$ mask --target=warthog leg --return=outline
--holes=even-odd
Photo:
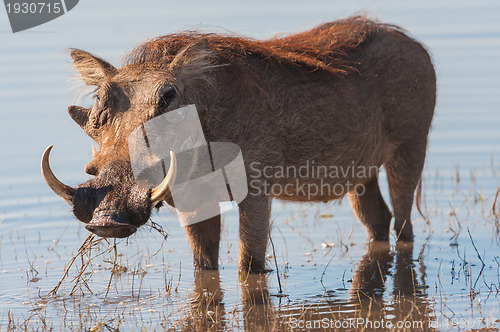
[[[193,252],[194,260],[194,264],[196,268],[213,270],[218,268],[219,247],[221,227],[221,221],[220,214],[211,218],[185,227]]]
[[[265,263],[265,259],[269,233],[269,223],[271,208],[271,198],[267,196],[263,195],[256,196],[248,195],[243,202],[239,203],[240,215],[240,219],[239,232],[240,236],[239,247],[239,268],[241,273],[261,273],[266,272]]]
[[[411,219],[411,211],[414,197],[414,193],[419,181],[424,164],[426,145],[426,138],[419,141],[415,140],[410,144],[400,146],[394,153],[393,158],[385,163],[388,179],[391,199],[394,211],[395,222],[394,227],[396,234],[398,240],[409,241],[413,241],[413,233]]]
[[[359,187],[348,194],[351,206],[354,212],[360,220],[366,227],[370,237],[372,240],[383,241],[388,240],[391,218],[392,220],[392,215],[383,198],[380,191],[377,178],[373,178],[370,182],[366,183],[363,189]]]

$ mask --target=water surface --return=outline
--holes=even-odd
[[[493,1],[418,2],[376,1],[318,1],[313,4],[296,1],[270,3],[261,1],[243,3],[217,2],[178,3],[145,1],[134,3],[102,2],[85,0],[63,17],[26,32],[12,34],[2,8],[0,27],[0,148],[2,152],[0,175],[0,331],[13,326],[31,329],[81,329],[94,327],[132,329],[137,328],[218,329],[325,329],[363,318],[368,329],[380,327],[372,324],[407,322],[415,325],[405,327],[446,330],[499,327],[500,265],[498,207],[492,208],[499,183],[500,67],[500,3]],[[89,180],[82,167],[91,159],[90,141],[64,111],[75,99],[68,47],[85,49],[119,65],[123,53],[146,38],[187,28],[224,29],[257,38],[267,38],[279,32],[300,31],[322,22],[365,11],[382,20],[401,25],[430,49],[438,74],[438,100],[423,180],[426,220],[413,211],[416,240],[413,246],[395,246],[393,235],[390,245],[368,245],[364,227],[353,218],[348,202],[321,204],[297,204],[276,202],[273,206],[273,237],[277,269],[269,251],[273,273],[240,282],[237,271],[237,216],[233,210],[225,215],[219,272],[194,273],[190,249],[174,213],[165,208],[152,218],[170,235],[166,239],[155,229],[143,228],[130,239],[117,241],[117,272],[110,281],[115,255],[106,241],[95,245],[91,255],[78,259],[54,296],[44,297],[60,282],[65,267],[89,234],[73,217],[68,206],[49,190],[39,172],[41,152],[50,144],[55,144],[51,160],[55,173],[69,185]],[[389,203],[384,173],[380,184]],[[88,266],[82,275],[78,273],[81,266]]]

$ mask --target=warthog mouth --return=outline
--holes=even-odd
[[[102,210],[95,213],[91,221],[84,226],[89,231],[101,237],[106,238],[124,238],[128,237],[133,234],[137,231],[138,227],[129,222],[126,218],[121,217],[117,212],[113,211],[106,210]]]
[[[137,231],[138,227],[131,224],[118,222],[111,219],[100,221],[94,221],[84,226],[89,231],[101,237],[106,238],[124,238],[128,237],[133,234]]]

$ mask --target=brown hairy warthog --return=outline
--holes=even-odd
[[[259,41],[230,35],[210,34],[189,31],[167,35],[145,42],[127,55],[125,65],[118,69],[101,59],[81,50],[72,50],[71,56],[86,85],[97,86],[93,109],[71,106],[68,110],[71,117],[100,147],[84,170],[96,177],[74,189],[65,185],[52,174],[48,161],[50,148],[45,153],[42,162],[43,173],[50,187],[72,205],[75,216],[86,224],[87,229],[103,237],[127,237],[147,221],[153,207],[160,206],[163,199],[172,204],[169,188],[175,179],[175,156],[171,157],[171,167],[163,182],[152,190],[136,184],[132,173],[127,140],[131,131],[150,119],[185,105],[196,104],[206,140],[236,143],[241,149],[248,178],[249,194],[239,205],[240,271],[264,272],[272,197],[297,201],[327,201],[348,195],[353,210],[365,226],[371,240],[388,240],[392,216],[381,195],[375,170],[384,164],[387,174],[395,221],[394,228],[398,240],[412,241],[413,234],[410,216],[415,192],[424,164],[428,134],[434,112],[436,89],[435,73],[429,56],[424,47],[395,26],[379,23],[360,16],[324,24],[306,32]],[[221,223],[220,215],[186,227],[196,266],[205,269],[217,269]]]

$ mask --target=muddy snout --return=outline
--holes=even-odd
[[[49,162],[49,157],[52,146],[49,146],[43,154],[41,166],[43,176],[48,186],[71,206],[75,217],[86,224],[85,228],[96,235],[106,238],[110,237],[121,238],[127,237],[135,233],[140,226],[145,224],[149,218],[152,209],[160,204],[165,199],[170,197],[170,189],[175,181],[177,170],[177,164],[175,154],[170,151],[170,165],[163,181],[153,188],[136,183],[130,163],[126,161],[115,161],[103,166],[94,178],[74,188],[66,185],[58,180],[52,171]]]
[[[85,228],[89,231],[99,236],[106,238],[125,238],[135,233],[140,226],[146,223],[150,216],[151,208],[151,189],[136,185],[131,176],[124,176],[125,172],[115,173],[119,169],[115,166],[111,171],[112,176],[107,176],[105,171],[98,177],[82,185],[77,189],[73,199],[73,213],[78,219],[86,224]]]
[[[79,220],[85,223],[85,228],[89,231],[99,236],[106,238],[125,238],[135,233],[140,226],[146,223],[149,218],[151,209],[150,200],[150,189],[140,187],[127,179],[122,177],[119,181],[106,182],[105,184],[100,182],[101,178],[97,178],[86,183],[77,188],[76,192],[73,198],[73,213]]]
[[[114,237],[117,238],[124,238],[129,236],[133,234],[137,231],[138,227],[129,223],[122,217],[118,213],[110,211],[97,211],[94,216],[90,223],[86,224],[85,227],[87,230],[101,237],[106,238]]]

